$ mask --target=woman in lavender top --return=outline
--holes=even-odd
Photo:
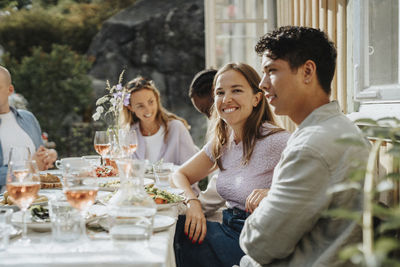
[[[186,121],[162,107],[160,99],[160,94],[153,82],[142,77],[138,77],[128,82],[126,86],[127,90],[130,94],[129,105],[123,107],[122,116],[122,127],[128,126],[132,129],[136,130],[138,138],[138,147],[133,156],[134,158],[143,159],[147,159],[154,163],[162,159],[165,162],[170,162],[176,165],[180,165],[194,155],[198,150],[194,143],[188,130],[190,128]]]
[[[220,69],[214,79],[214,104],[210,137],[209,141],[204,148],[188,161],[174,174],[173,183],[184,190],[187,198],[187,207],[186,216],[180,216],[177,223],[174,245],[177,266],[231,266],[239,263],[240,259],[244,254],[239,245],[239,236],[245,220],[266,195],[271,184],[274,167],[278,162],[290,134],[276,126],[262,90],[258,88],[260,77],[252,67],[243,63],[229,63]],[[223,224],[206,221],[199,202],[190,185],[198,181],[216,169],[220,170],[217,182],[217,191],[227,202],[227,208],[223,213]]]

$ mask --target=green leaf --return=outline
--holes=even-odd
[[[327,191],[328,194],[332,194],[336,193],[353,189],[360,190],[361,188],[361,187],[360,183],[356,182],[346,182],[342,183],[336,184],[329,188]]]
[[[381,218],[383,217],[387,217],[393,215],[395,211],[391,208],[386,207],[376,203],[374,204],[373,205],[373,214]]]
[[[357,124],[366,125],[378,125],[376,121],[372,119],[367,118],[363,118],[362,119],[358,119],[354,122]]]
[[[400,228],[400,217],[398,214],[397,216],[393,216],[387,219],[387,221],[382,223],[379,227],[378,230],[380,233],[383,233],[390,230],[395,230]]]
[[[400,180],[400,173],[390,173],[385,176],[389,179],[397,180]]]
[[[357,211],[351,211],[346,209],[340,208],[335,208],[337,209],[332,209],[322,212],[322,215],[326,217],[331,217],[336,218],[347,219],[352,220],[358,223],[361,223],[361,212]]]
[[[361,256],[362,258],[362,254],[360,249],[360,245],[351,245],[347,246],[339,252],[339,258],[346,261],[354,257],[355,256]]]
[[[400,120],[395,117],[384,117],[377,120],[378,125],[379,124],[382,123],[390,123],[392,125],[400,124]]]
[[[393,147],[388,150],[390,151],[387,151],[388,154],[398,158],[400,157],[400,145],[394,145]]]
[[[385,237],[378,239],[375,243],[375,249],[376,253],[381,255],[383,259],[385,257],[386,257],[388,253],[400,247],[400,245],[399,241],[394,238],[390,238]]]
[[[340,138],[335,140],[336,143],[346,145],[360,146],[364,146],[365,144],[366,143],[362,141],[359,136],[350,135],[346,136],[345,135],[341,137]]]

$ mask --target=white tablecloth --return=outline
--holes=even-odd
[[[173,239],[175,231],[175,224],[162,232],[154,233],[149,242],[141,241],[132,241],[120,243],[116,243],[109,239],[101,239],[102,235],[98,234],[89,242],[83,247],[79,242],[69,243],[60,243],[52,241],[51,232],[40,233],[29,230],[28,234],[33,242],[27,247],[22,247],[15,244],[16,239],[11,240],[10,244],[7,250],[0,253],[0,266],[85,266],[152,266],[175,267],[175,260],[173,248]],[[165,215],[177,218],[178,211],[177,207],[173,207],[167,210],[158,212],[158,214]]]

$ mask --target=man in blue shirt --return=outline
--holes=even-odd
[[[43,146],[43,142],[41,138],[41,131],[40,126],[36,118],[31,112],[24,110],[20,110],[10,107],[8,98],[14,91],[9,71],[0,65],[0,187],[4,186],[6,182],[6,175],[8,167],[9,153],[11,148],[15,146],[28,146],[32,152],[34,151],[32,159],[36,160],[39,170],[45,170],[53,166],[54,161],[57,159],[57,152],[53,149],[48,149]]]

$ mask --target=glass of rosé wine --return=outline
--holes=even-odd
[[[27,245],[30,243],[30,239],[27,236],[27,223],[26,212],[29,207],[36,198],[40,189],[40,178],[38,168],[35,160],[19,160],[15,161],[9,161],[8,166],[6,182],[6,185],[9,197],[20,209],[22,213],[23,227],[22,238],[16,241],[23,245]]]
[[[94,141],[94,147],[96,151],[101,157],[101,162],[103,166],[104,164],[104,158],[109,152],[110,154],[111,147],[111,143],[109,135],[107,131],[97,131],[95,132]]]
[[[119,131],[120,145],[125,156],[129,158],[132,157],[132,156],[137,149],[138,142],[137,135],[135,130],[125,129],[120,129]]]
[[[72,168],[67,165],[66,169],[63,175],[63,190],[67,200],[71,206],[79,211],[81,215],[80,227],[81,227],[82,234],[81,236],[82,240],[87,241],[88,239],[86,235],[86,225],[85,220],[88,209],[93,205],[96,199],[97,194],[98,190],[96,176],[94,168],[90,167],[86,167]]]

